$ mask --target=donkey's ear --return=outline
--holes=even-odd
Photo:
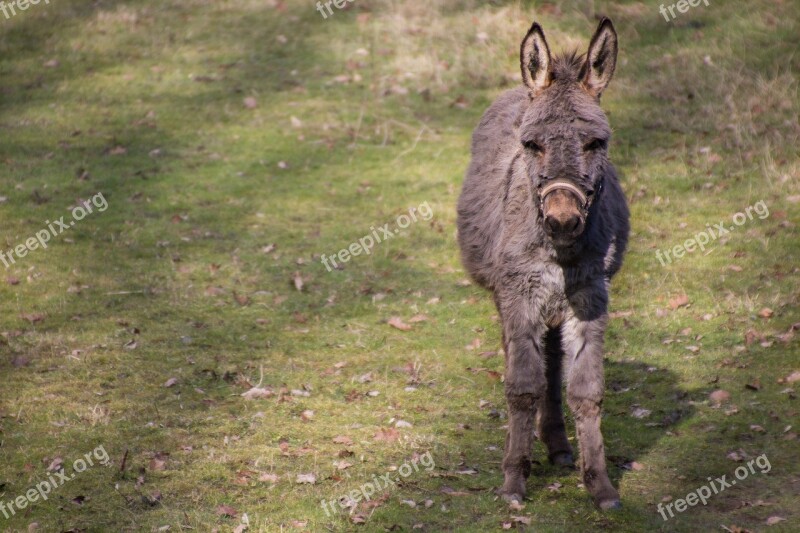
[[[585,63],[582,70],[582,83],[589,93],[599,99],[612,77],[615,69],[618,49],[618,40],[616,32],[610,19],[604,18],[600,23],[597,30],[590,43]]]
[[[525,85],[531,90],[533,96],[550,85],[551,78],[550,64],[551,64],[550,52],[541,27],[538,23],[534,23],[528,32],[521,45],[520,59],[521,63],[522,78]]]

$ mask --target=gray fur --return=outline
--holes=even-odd
[[[600,423],[600,410],[604,394],[603,361],[603,339],[607,321],[608,283],[621,266],[629,231],[629,208],[605,149],[585,154],[586,143],[596,138],[609,139],[611,131],[598,99],[612,75],[616,56],[616,35],[609,20],[603,20],[593,40],[604,49],[591,48],[587,57],[606,57],[607,62],[590,65],[574,54],[532,63],[548,65],[548,85],[544,88],[530,84],[504,93],[487,109],[472,137],[472,159],[458,204],[458,232],[463,264],[475,281],[492,292],[500,315],[506,359],[505,390],[509,413],[509,426],[503,463],[505,482],[500,492],[508,499],[521,500],[525,494],[525,482],[530,473],[532,437],[535,425],[553,463],[572,464],[572,452],[565,433],[561,396],[562,373],[566,379],[567,402],[575,416],[583,481],[597,505],[604,509],[619,507],[619,495],[608,479]],[[542,216],[537,205],[537,188],[543,179],[564,177],[588,189],[604,186],[589,211],[584,230],[570,245],[556,245],[544,230]],[[521,143],[534,139],[543,149],[542,154],[533,153]],[[542,80],[541,73],[533,72],[522,79]],[[539,26],[535,24],[526,40],[534,33],[544,39]]]

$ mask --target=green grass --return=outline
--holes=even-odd
[[[0,501],[9,502],[48,477],[47,466],[58,456],[67,466],[102,444],[112,459],[108,466],[94,466],[8,520],[0,514],[0,530],[80,531],[233,530],[247,514],[251,531],[492,531],[523,516],[512,528],[534,531],[712,531],[724,526],[763,531],[770,515],[787,519],[769,530],[798,530],[798,402],[778,380],[800,369],[797,334],[783,336],[798,319],[798,229],[800,210],[798,1],[714,1],[666,23],[654,3],[570,1],[555,3],[357,0],[325,21],[308,1],[60,1],[37,5],[0,24],[0,171],[4,251],[22,243],[81,200],[101,191],[109,204],[7,269],[0,287]],[[621,54],[615,79],[602,100],[616,133],[610,150],[632,205],[632,234],[625,266],[614,282],[609,332],[604,430],[612,480],[620,487],[624,510],[604,515],[594,509],[576,473],[548,466],[540,443],[524,509],[512,510],[492,493],[500,483],[505,410],[499,354],[499,330],[490,296],[464,280],[455,240],[455,204],[468,158],[469,136],[484,109],[500,92],[518,83],[518,45],[532,18],[541,21],[553,49],[587,45],[599,14],[611,15],[620,34]],[[740,465],[725,456],[740,449],[752,458],[766,453],[772,466],[665,523],[655,508],[667,496],[677,499]],[[326,516],[319,501],[333,500],[429,451],[436,468],[419,469],[350,515]],[[770,216],[748,222],[708,248],[662,267],[654,255],[763,200]],[[426,201],[434,215],[328,273],[321,260]],[[420,315],[428,317],[405,332],[387,325],[389,318]],[[275,392],[271,398],[248,400],[240,395],[259,383]],[[708,399],[716,388],[730,392],[730,401],[718,409]],[[409,423],[388,440],[374,439],[400,419]],[[686,293],[690,305],[671,310],[669,300]],[[645,419],[630,416],[635,405],[651,411]],[[296,483],[298,474],[315,474],[315,484]]]

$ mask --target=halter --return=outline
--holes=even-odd
[[[577,196],[580,201],[580,207],[581,213],[584,219],[588,216],[588,212],[591,206],[600,195],[603,188],[603,178],[601,177],[597,185],[596,191],[592,194],[585,193],[583,189],[567,179],[557,179],[550,181],[545,184],[540,184],[538,190],[538,204],[540,213],[543,214],[544,210],[544,201],[549,194],[557,190],[565,190],[571,192]]]

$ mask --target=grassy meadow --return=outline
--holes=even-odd
[[[353,0],[324,19],[311,0],[50,0],[0,18],[0,250],[8,253],[97,193],[108,203],[10,264],[0,278],[0,501],[16,511],[0,518],[0,531],[279,531],[800,531],[800,328],[798,271],[800,208],[800,2],[796,0],[710,1],[666,22],[657,2],[570,0],[559,2]],[[466,279],[455,241],[455,205],[469,157],[470,134],[485,108],[503,91],[519,84],[518,45],[534,18],[542,24],[553,52],[586,47],[601,16],[612,17],[621,41],[616,76],[601,101],[615,132],[609,149],[630,203],[632,232],[625,265],[613,282],[607,348],[604,430],[610,475],[622,494],[623,510],[604,514],[594,508],[575,471],[550,466],[539,442],[525,503],[513,508],[496,497],[506,422],[499,326],[490,296]],[[656,510],[764,455],[770,464],[666,522]],[[393,236],[330,270],[321,261],[388,224]],[[656,256],[719,224],[734,230],[664,265]],[[24,496],[62,467],[75,476],[35,502]],[[320,502],[333,502],[389,475],[371,497],[328,512]],[[397,225],[413,206],[419,214],[402,231]],[[74,473],[88,453],[94,465]]]

